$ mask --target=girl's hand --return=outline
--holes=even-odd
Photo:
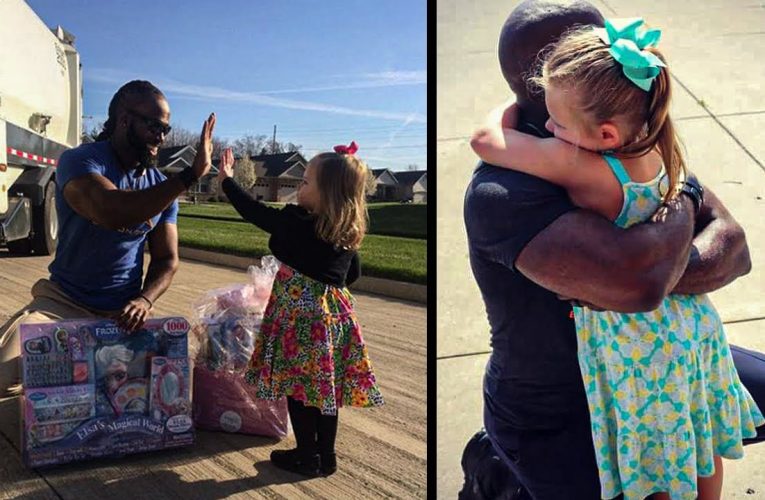
[[[222,182],[225,179],[233,176],[234,157],[233,152],[231,148],[227,148],[222,154],[221,159],[218,176],[218,180]]]

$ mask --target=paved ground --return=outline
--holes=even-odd
[[[348,409],[340,412],[337,448],[339,471],[327,479],[303,480],[298,476],[275,469],[268,461],[271,450],[294,447],[294,438],[290,436],[281,442],[260,437],[199,431],[196,445],[185,449],[129,456],[118,460],[100,460],[35,471],[26,470],[20,462],[18,398],[0,399],[0,498],[53,499],[126,498],[193,498],[208,499],[231,498],[426,498],[426,310],[424,305],[357,292],[357,310],[386,405],[375,409]],[[242,281],[247,278],[243,271],[184,260],[171,288],[157,303],[156,316],[189,315],[191,303],[206,290]],[[0,251],[0,324],[29,300],[29,289],[38,278],[47,276],[48,257],[10,258],[6,251]]]
[[[765,352],[765,225],[763,215],[765,207],[765,97],[761,88],[765,75],[765,30],[765,1],[747,0],[698,2],[689,0],[662,2],[643,0],[592,0],[606,17],[643,16],[651,25],[663,29],[662,47],[675,78],[675,98],[672,113],[689,154],[689,165],[722,200],[746,230],[753,263],[753,272],[712,296],[726,324],[730,342]],[[519,1],[495,1],[439,0],[437,11],[437,84],[438,252],[437,265],[438,341],[437,345],[438,421],[438,498],[454,498],[461,485],[460,456],[467,439],[481,426],[481,377],[488,355],[488,329],[483,305],[469,269],[462,213],[463,194],[476,161],[466,138],[492,107],[510,96],[499,69],[496,52],[498,35],[505,18]],[[745,460],[725,462],[724,498],[765,498],[765,443],[747,448]]]

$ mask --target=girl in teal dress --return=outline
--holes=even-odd
[[[742,439],[755,436],[755,427],[765,423],[765,419],[737,375],[718,313],[706,295],[671,294],[653,311],[631,314],[574,307],[579,362],[587,396],[603,498],[643,499],[647,497],[681,499],[720,498],[722,485],[722,457],[731,459],[743,457]],[[623,228],[646,220],[677,195],[685,164],[669,115],[671,88],[664,57],[655,47],[661,32],[645,29],[641,18],[606,21],[605,28],[582,27],[565,34],[546,55],[540,76],[531,79],[543,88],[550,118],[545,126],[554,137],[542,139],[516,132],[518,110],[515,105],[500,107],[491,115],[489,124],[476,132],[470,142],[474,150],[487,163],[532,174],[564,187],[575,205],[598,212]]]

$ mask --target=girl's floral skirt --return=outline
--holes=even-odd
[[[361,334],[360,327],[353,309],[354,299],[346,288],[339,288],[324,284],[308,277],[282,263],[275,278],[270,299],[265,311],[260,331],[256,337],[254,351],[244,378],[256,387],[258,398],[273,400],[286,395],[321,410],[322,414],[334,415],[341,406],[367,407],[380,406],[383,402]]]

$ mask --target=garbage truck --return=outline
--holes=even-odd
[[[62,152],[79,144],[81,136],[82,114],[82,75],[79,55],[74,46],[74,37],[60,26],[49,29],[24,0],[0,0],[0,135],[0,246],[6,246],[11,253],[47,255],[55,252],[57,237],[56,192],[55,188],[56,168]]]

